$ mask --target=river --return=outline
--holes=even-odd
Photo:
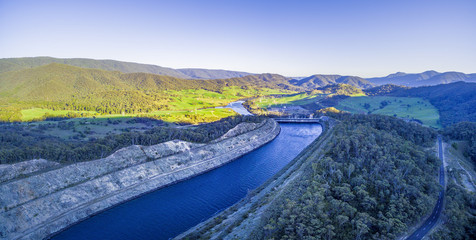
[[[223,107],[215,107],[218,108],[230,108],[236,112],[237,113],[241,115],[254,115],[251,113],[243,106],[244,100],[240,100],[228,104],[227,106]]]
[[[214,170],[171,186],[154,191],[105,211],[73,226],[53,237],[53,239],[168,239],[181,233],[239,201],[251,190],[258,187],[280,170],[294,158],[308,145],[321,134],[322,130],[321,126],[317,124],[301,123],[286,123],[281,125],[281,132],[274,140],[260,148],[234,161]]]

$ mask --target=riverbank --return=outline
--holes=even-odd
[[[320,157],[324,147],[332,134],[332,130],[335,123],[333,119],[326,119],[326,121],[322,120],[321,124],[323,128],[322,134],[308,146],[285,167],[266,182],[258,188],[251,192],[242,200],[215,216],[195,226],[173,239],[246,239],[252,231],[258,224],[261,214],[269,205],[282,191],[290,182],[301,174],[303,168],[309,167],[309,163],[306,159]]]
[[[107,158],[75,164],[4,183],[0,187],[0,191],[2,198],[0,202],[0,237],[7,239],[40,239],[46,237],[90,216],[123,202],[159,188],[187,179],[223,165],[261,146],[275,138],[279,133],[280,129],[278,124],[273,120],[269,119],[253,127],[245,124],[249,131],[243,133],[243,125],[239,125],[223,138],[208,144],[196,144],[179,141],[173,141],[148,147],[140,146],[132,146],[118,151]]]

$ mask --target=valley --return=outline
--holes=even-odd
[[[345,239],[397,239],[408,235],[432,213],[433,207],[439,205],[438,218],[432,219],[430,228],[420,229],[416,240],[428,234],[437,239],[452,231],[459,236],[470,236],[473,215],[460,215],[476,209],[474,202],[475,128],[470,122],[475,122],[476,83],[459,82],[433,86],[413,87],[375,84],[362,78],[337,75],[316,75],[298,80],[275,74],[252,74],[202,70],[186,71],[189,76],[209,76],[202,79],[184,77],[174,72],[172,76],[135,72],[130,64],[114,65],[127,72],[110,71],[110,62],[98,62],[85,59],[48,63],[51,59],[38,59],[26,65],[7,65],[16,70],[0,70],[0,163],[1,219],[0,237],[24,239],[34,238],[77,239],[79,235],[98,240],[112,235],[117,239],[139,238],[236,239],[300,238],[313,237]],[[445,206],[439,199],[438,170],[441,166],[431,145],[438,134],[443,135],[446,148],[448,180]],[[152,223],[144,225],[132,225],[129,221],[116,222],[125,215]],[[155,213],[147,217],[140,205],[148,206]],[[223,189],[225,179],[240,189]],[[158,196],[165,206],[151,206]],[[450,216],[465,224],[459,227]],[[231,74],[232,78],[213,78]],[[245,177],[248,181],[233,184]],[[187,221],[173,216],[186,216]],[[156,226],[168,226],[166,231]],[[166,71],[155,67],[153,71]],[[290,121],[308,123],[284,123]]]
[[[476,240],[476,20],[476,1],[305,1],[149,1],[145,0],[97,1],[0,1],[0,240],[352,240]]]

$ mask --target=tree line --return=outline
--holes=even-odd
[[[238,124],[242,122],[260,122],[265,118],[253,116],[235,116],[222,119],[212,123],[204,124],[188,128],[162,127],[158,127],[142,132],[127,132],[119,134],[110,134],[104,138],[75,141],[77,140],[66,140],[53,136],[44,134],[40,132],[27,130],[24,125],[18,124],[4,124],[0,125],[0,163],[5,164],[40,158],[63,163],[72,163],[97,159],[105,157],[111,154],[121,148],[133,145],[152,145],[176,139],[192,142],[201,143],[205,143],[210,141],[219,137]]]

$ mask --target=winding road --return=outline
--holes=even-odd
[[[441,136],[438,136],[439,153],[439,157],[441,161],[441,164],[439,172],[439,182],[442,187],[438,197],[437,203],[433,211],[426,221],[405,240],[419,240],[423,238],[436,224],[440,216],[443,209],[443,204],[445,193],[445,182],[444,175],[445,173],[443,161],[443,152]]]

